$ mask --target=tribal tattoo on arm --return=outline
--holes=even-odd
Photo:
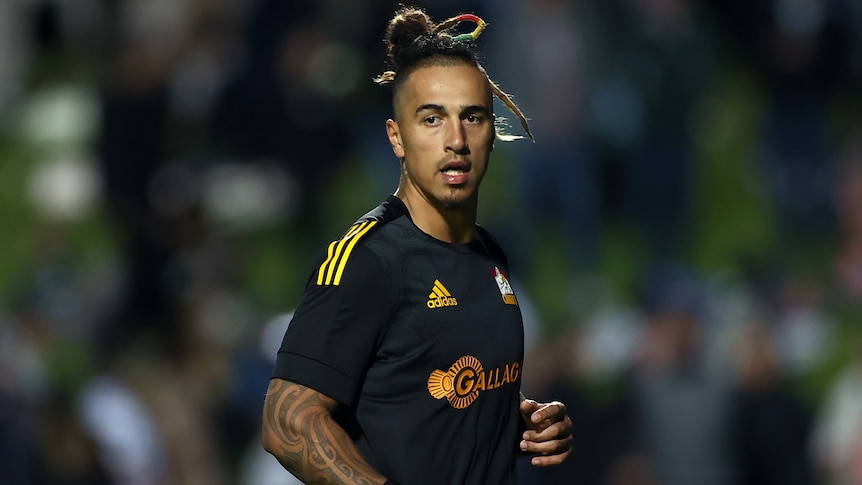
[[[384,483],[386,479],[372,468],[359,453],[354,444],[342,427],[335,422],[331,415],[338,403],[325,395],[307,387],[274,377],[270,382],[264,406],[263,427],[263,444],[265,449],[276,457],[284,467],[306,483],[315,484],[333,484],[376,485]]]

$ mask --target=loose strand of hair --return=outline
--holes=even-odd
[[[447,30],[455,26],[459,23],[459,17],[455,16],[445,20],[437,24],[433,27],[432,32],[436,33]]]
[[[394,81],[396,76],[396,72],[391,70],[387,70],[382,73],[378,76],[373,79],[374,82],[380,85],[388,84]]]
[[[514,102],[508,94],[503,91],[498,85],[489,78],[486,73],[486,77],[490,85],[493,94],[506,105],[509,110],[517,116],[524,131],[531,140],[535,141],[534,137],[529,127],[528,120],[521,110]]]

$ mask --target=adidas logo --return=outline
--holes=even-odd
[[[429,299],[427,302],[427,307],[432,309],[437,308],[453,306],[457,306],[457,301],[443,285],[439,280],[435,280],[432,292],[429,295]]]

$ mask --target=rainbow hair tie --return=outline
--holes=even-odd
[[[483,19],[473,14],[462,14],[445,22],[447,24],[456,25],[464,21],[474,22],[476,24],[476,28],[472,32],[459,35],[452,37],[453,42],[469,42],[477,39],[487,24]]]

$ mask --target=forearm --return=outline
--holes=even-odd
[[[360,454],[349,436],[332,418],[329,412],[335,403],[316,391],[284,380],[271,379],[264,408],[263,425],[263,447],[276,457],[283,466],[305,483],[314,484],[352,484],[375,485],[383,484],[386,479],[372,468]]]

